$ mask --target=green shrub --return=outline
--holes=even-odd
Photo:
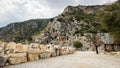
[[[73,45],[75,48],[81,48],[83,45],[81,42],[77,41],[75,41]]]

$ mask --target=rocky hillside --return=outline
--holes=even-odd
[[[56,44],[63,45],[73,45],[73,43],[75,40],[75,39],[80,37],[80,38],[86,34],[89,33],[97,33],[101,30],[101,26],[99,22],[97,21],[96,16],[96,12],[101,9],[102,9],[102,6],[97,6],[99,5],[93,6],[82,6],[78,5],[80,6],[74,6],[76,7],[70,6],[69,6],[66,8],[65,9],[62,14],[58,15],[60,16],[55,17],[49,21],[49,23],[46,29],[39,34],[39,35],[33,38],[34,41],[38,43],[49,44],[47,43],[52,43],[58,45]]]
[[[32,36],[38,33],[40,33],[40,31],[44,30],[47,25],[49,20],[47,19],[34,19],[30,20],[22,22],[12,23],[6,26],[7,27],[0,28],[0,40],[8,42],[12,41],[17,42],[22,42],[26,40],[30,40],[28,41],[32,40]]]
[[[102,6],[97,5],[93,6],[84,6],[78,5],[80,6],[70,6],[66,7],[64,11],[59,15],[53,18],[48,20],[49,19],[38,19],[32,20],[16,23],[9,24],[9,25],[0,29],[0,40],[10,42],[8,41],[22,42],[26,40],[31,41],[32,39],[32,42],[36,42],[44,44],[52,43],[62,45],[72,45],[75,40],[72,39],[74,39],[78,36],[83,36],[87,33],[96,33],[101,30],[101,26],[97,20],[96,17],[96,12],[101,9],[102,9]]]

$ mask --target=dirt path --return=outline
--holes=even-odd
[[[111,56],[107,55],[102,55],[104,54],[97,55],[93,52],[88,51],[84,52],[79,52],[81,51],[77,52],[74,54],[61,56],[52,58],[44,59],[45,60],[40,60],[32,62],[29,62],[21,64],[8,66],[4,67],[5,68],[120,68],[120,57]]]

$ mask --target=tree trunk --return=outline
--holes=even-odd
[[[96,53],[97,54],[99,54],[97,45],[95,45]]]
[[[117,44],[113,44],[112,47],[112,51],[115,51],[114,45],[115,45]]]
[[[104,51],[107,51],[106,44],[104,44]]]

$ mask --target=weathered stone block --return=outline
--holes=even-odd
[[[58,48],[56,51],[56,56],[59,56],[60,54],[60,50]]]
[[[27,58],[23,56],[24,57],[10,57],[8,60],[10,64],[16,64],[23,63],[27,62]]]
[[[30,48],[39,48],[39,44],[37,43],[31,43],[30,46]]]
[[[39,55],[40,60],[41,59],[45,59],[46,57],[46,53],[42,53],[40,54]]]
[[[51,53],[47,52],[46,54],[46,58],[50,58],[51,57]]]
[[[10,58],[8,60],[10,64],[17,64],[27,62],[27,56],[26,58],[27,54],[25,53],[16,53],[14,54],[10,54]]]
[[[4,53],[7,55],[14,54],[15,52],[15,50],[13,49],[7,49],[9,50],[5,50]]]
[[[55,57],[56,55],[55,50],[53,49],[46,49],[46,53],[51,53],[51,57]]]
[[[44,53],[46,49],[46,46],[44,45],[39,45],[40,53]]]
[[[17,44],[15,50],[16,53],[19,53],[24,52],[23,45],[21,44]]]
[[[5,50],[5,54],[15,53],[16,43],[12,42],[11,42],[7,44],[5,49],[3,50]]]
[[[0,57],[0,67],[5,65],[5,64],[8,59],[8,57]]]
[[[26,57],[28,55],[25,53],[14,53],[16,54],[12,54],[9,56],[13,58],[18,57]]]
[[[41,50],[37,49],[30,48],[28,51],[28,53],[39,54],[41,52],[39,51]]]
[[[11,42],[7,44],[9,45],[6,46],[6,49],[15,49],[16,47],[16,43],[15,42]]]
[[[30,55],[29,53],[27,57],[29,61],[34,61],[39,59],[38,54],[33,53],[31,54],[30,52]]]
[[[28,51],[28,45],[23,45],[23,51],[26,52]]]

